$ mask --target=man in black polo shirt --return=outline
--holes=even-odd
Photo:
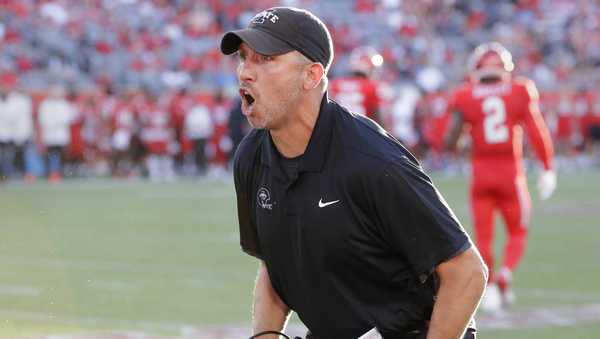
[[[283,330],[290,311],[294,310],[312,333],[311,338],[326,339],[354,339],[372,330],[385,338],[474,338],[472,317],[485,287],[487,271],[479,255],[454,215],[413,156],[396,140],[373,121],[348,111],[327,97],[327,72],[333,57],[331,38],[325,25],[310,12],[288,7],[276,7],[257,14],[246,29],[228,32],[221,41],[222,53],[239,55],[238,73],[243,113],[254,128],[241,143],[236,153],[234,165],[241,243],[244,251],[258,258],[260,262],[254,294],[253,331]]]

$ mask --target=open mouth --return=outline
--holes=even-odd
[[[253,104],[255,100],[253,96],[246,90],[244,89],[240,89],[240,95],[245,102],[249,105],[251,105]]]

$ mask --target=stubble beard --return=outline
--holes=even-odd
[[[263,106],[263,118],[256,122],[254,128],[263,128],[271,130],[283,127],[288,119],[291,118],[290,113],[298,105],[301,94],[301,87],[298,81],[293,81],[283,88],[277,90],[273,97],[275,98],[279,98],[279,101],[271,101]],[[253,126],[252,122],[249,123]]]

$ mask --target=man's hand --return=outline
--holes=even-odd
[[[539,196],[541,200],[546,200],[551,197],[556,187],[557,181],[556,173],[552,170],[543,170],[539,175],[537,185]]]

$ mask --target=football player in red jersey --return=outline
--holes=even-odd
[[[449,116],[446,114],[448,106],[448,91],[446,91],[441,87],[430,91],[426,91],[417,104],[415,124],[422,134],[423,146],[427,147],[432,161],[432,167],[439,169],[444,167],[444,137],[444,133],[448,124]],[[415,149],[417,157],[423,154],[422,146]]]
[[[514,66],[510,52],[498,42],[490,42],[481,45],[475,49],[469,61],[470,79],[454,91],[448,109],[452,116],[446,140],[446,146],[454,148],[464,127],[469,128],[472,144],[472,172],[470,196],[476,243],[490,271],[489,285],[480,307],[484,310],[495,311],[514,302],[514,295],[510,288],[513,272],[521,260],[525,250],[530,206],[530,200],[522,157],[523,128],[525,130],[534,149],[543,166],[538,183],[540,199],[548,199],[556,187],[556,175],[553,169],[553,147],[549,133],[539,108],[539,94],[533,81],[522,77],[513,77],[512,72]],[[494,223],[494,213],[499,210],[506,224],[507,238],[502,265],[499,270],[494,271],[493,241]]]
[[[360,47],[351,52],[349,63],[352,74],[348,76],[340,77],[333,80],[330,85],[329,92],[332,99],[345,106],[352,112],[366,116],[379,123],[382,123],[379,115],[380,105],[380,99],[378,93],[379,84],[373,77],[374,70],[383,64],[383,58],[373,47]]]

